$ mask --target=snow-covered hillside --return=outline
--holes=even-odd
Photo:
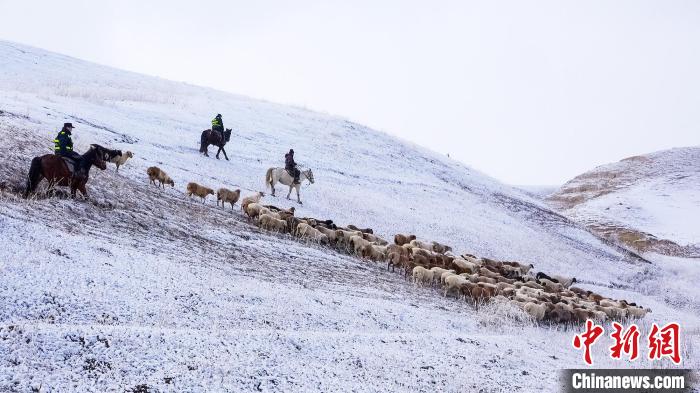
[[[598,167],[571,180],[546,199],[550,205],[569,217],[588,226],[600,234],[620,241],[633,249],[643,252],[654,251],[674,255],[700,257],[700,202],[700,147],[687,147],[662,151],[628,158],[618,162]]]
[[[687,330],[682,344],[687,368],[697,364],[692,347],[697,344],[700,271],[668,257],[660,267],[611,245],[531,197],[452,160],[390,136],[337,117],[113,69],[18,44],[0,41],[0,235],[5,242],[0,254],[0,389],[63,391],[146,389],[165,391],[374,391],[557,390],[558,368],[581,366],[581,354],[571,348],[572,331],[538,326],[501,316],[493,306],[477,311],[462,302],[442,298],[433,290],[415,288],[383,267],[262,232],[245,221],[240,213],[188,200],[182,191],[189,180],[212,187],[242,188],[244,195],[263,189],[266,168],[281,165],[284,152],[293,147],[302,166],[313,169],[316,183],[302,186],[303,207],[281,197],[264,199],[278,206],[297,206],[298,215],[333,219],[339,223],[370,227],[387,239],[400,232],[453,245],[456,251],[535,264],[537,270],[576,276],[585,287],[616,298],[628,298],[654,310],[643,322],[680,320]],[[64,121],[73,121],[77,151],[94,142],[136,154],[118,173],[93,169],[88,187],[92,198],[86,202],[58,199],[22,200],[15,195],[22,188],[31,157],[51,152],[53,138]],[[231,162],[198,155],[199,135],[216,113],[222,113],[225,125],[235,130],[227,149]],[[175,188],[162,191],[149,185],[144,170],[155,164],[175,179]],[[600,348],[598,365],[616,367]]]

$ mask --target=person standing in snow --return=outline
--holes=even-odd
[[[222,142],[224,139],[224,127],[221,114],[217,114],[215,118],[211,121],[212,127],[212,131],[218,132],[220,134]]]
[[[73,150],[72,131],[73,127],[72,123],[65,123],[62,129],[54,140],[54,154],[75,159],[79,159],[80,155]]]
[[[298,168],[296,168],[296,164],[294,160],[294,150],[290,148],[290,150],[285,156],[285,168],[294,178],[294,184],[299,184],[300,182],[299,180],[300,172]]]

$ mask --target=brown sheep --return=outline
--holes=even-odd
[[[317,224],[316,229],[327,236],[331,245],[333,245],[337,244],[337,234],[335,230],[326,227],[322,225],[318,225]]]
[[[443,255],[438,255],[439,263],[443,266],[441,267],[447,268],[449,269],[453,262],[455,258],[453,256]]]
[[[411,241],[416,239],[415,235],[396,234],[394,238],[394,243],[399,246],[401,246],[405,244],[407,244]]]
[[[217,192],[217,207],[221,200],[222,209],[225,208],[225,203],[230,203],[233,211],[234,204],[238,201],[239,197],[240,199],[240,194],[241,190],[237,189],[233,191],[225,188],[220,188]]]
[[[336,230],[337,237],[338,247],[344,249],[349,252],[351,244],[350,243],[350,239],[354,236],[361,236],[362,233],[358,231],[349,231],[341,229]]]
[[[258,203],[250,203],[246,205],[245,213],[250,219],[254,220],[259,217],[261,213],[265,213],[261,210],[265,209],[263,206]]]
[[[356,256],[363,258],[367,256],[365,247],[371,243],[359,235],[354,235],[349,239],[349,243]]]
[[[187,195],[191,198],[193,194],[200,197],[205,204],[206,198],[208,195],[214,195],[214,191],[210,188],[202,186],[194,182],[188,183],[186,188],[187,190]]]
[[[297,230],[296,234],[299,238],[303,238],[311,240],[319,244],[329,244],[329,240],[327,236],[315,228],[310,225],[306,223],[301,223],[297,226]]]
[[[277,212],[279,214],[280,218],[281,219],[286,220],[290,217],[293,217],[295,212],[295,208],[293,207],[289,208],[291,209],[285,210],[281,210]]]
[[[364,239],[376,244],[384,246],[388,245],[388,241],[385,240],[375,235],[367,233],[363,233],[363,235],[362,235]]]
[[[165,184],[169,184],[174,188],[174,181],[163,171],[159,167],[152,166],[147,169],[147,173],[152,184],[156,185],[155,180],[158,180],[161,186],[164,188]]]
[[[293,235],[295,235],[297,231],[298,225],[306,222],[294,216],[290,216],[286,218],[287,226],[287,231]]]
[[[409,261],[408,257],[407,255],[403,255],[397,252],[389,252],[387,259],[388,261],[387,265],[387,269],[388,271],[391,266],[391,270],[393,271],[395,270],[395,266],[402,266]]]
[[[490,299],[496,296],[496,292],[497,292],[496,288],[490,287],[488,286],[478,285],[471,290],[471,297],[475,304],[477,304],[488,301]]]
[[[406,256],[410,255],[410,253],[408,249],[395,244],[393,244],[387,246],[387,251],[388,253],[395,252],[401,255],[405,255]]]
[[[472,291],[473,289],[478,287],[478,285],[470,282],[463,282],[463,280],[459,286],[459,292],[461,296],[465,298],[466,301],[472,297]]]
[[[286,226],[287,226],[286,221],[278,219],[268,214],[262,214],[259,218],[260,227],[264,229],[281,233],[285,232]]]
[[[386,251],[386,247],[374,244],[368,244],[364,246],[363,255],[367,256],[370,260],[377,261],[382,261],[386,260],[387,255]]]

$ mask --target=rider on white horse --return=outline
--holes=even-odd
[[[294,160],[294,150],[290,148],[290,150],[285,156],[285,168],[294,178],[294,184],[300,184],[299,178],[300,174],[300,169],[296,168],[296,164]]]

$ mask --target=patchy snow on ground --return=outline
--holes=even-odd
[[[700,147],[686,147],[662,151],[628,158],[618,162],[598,167],[569,181],[549,198],[553,206],[560,208],[563,214],[579,222],[623,227],[652,234],[657,238],[670,240],[682,246],[700,246],[700,195]]]
[[[697,283],[700,267],[683,259],[647,255],[649,262],[603,241],[534,198],[438,154],[337,117],[113,69],[18,44],[0,41],[0,233],[0,391],[559,391],[558,369],[583,366],[582,355],[570,345],[578,327],[536,326],[505,305],[492,304],[476,310],[462,301],[443,298],[435,289],[417,288],[380,264],[371,263],[283,236],[266,233],[247,222],[239,212],[188,199],[183,190],[190,180],[211,187],[241,188],[244,196],[263,189],[266,168],[281,165],[284,152],[293,147],[302,166],[313,169],[316,183],[302,185],[303,206],[285,199],[286,189],[263,201],[283,207],[297,206],[299,216],[312,216],[373,229],[388,240],[396,233],[409,233],[452,245],[456,251],[535,264],[537,271],[575,275],[586,289],[636,302],[654,311],[639,323],[644,330],[653,322],[681,321],[683,330],[684,368],[698,367],[696,351],[700,326]],[[120,171],[92,169],[88,201],[39,197],[24,201],[15,194],[22,188],[31,157],[52,152],[52,140],[64,121],[73,121],[76,150],[85,151],[91,142],[135,153]],[[235,130],[227,149],[230,162],[198,154],[199,136],[215,113],[222,113],[225,125]],[[606,356],[605,343],[599,344],[594,354],[597,367],[669,367],[668,362],[614,362]],[[175,188],[158,189],[148,184],[145,172],[151,164],[161,167],[175,180]]]

